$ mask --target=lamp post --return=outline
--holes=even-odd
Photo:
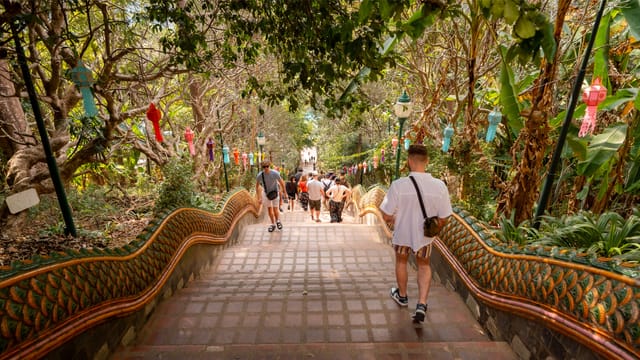
[[[216,113],[218,120],[219,132],[220,144],[223,156],[223,165],[225,181],[226,191],[229,192],[229,187],[227,170],[228,156],[228,151],[229,151],[228,147],[224,144],[223,140],[222,133],[223,132],[220,118],[219,110],[217,110]],[[226,149],[226,155],[225,152],[225,147]]]
[[[397,117],[399,122],[398,139],[402,137],[403,126],[405,121],[411,113],[412,107],[411,100],[404,89],[403,92],[394,106],[394,111]],[[397,148],[396,158],[395,179],[398,179],[399,175],[399,166],[401,149]]]
[[[586,69],[594,42],[606,4],[606,0],[602,0],[594,22],[590,38],[582,60],[582,62],[574,82],[570,100],[560,132],[549,167],[548,173],[542,188],[534,217],[534,228],[539,230],[540,224],[540,218],[545,212],[554,180],[557,166],[559,162],[571,121],[581,89],[581,85],[584,79]]]
[[[258,135],[256,138],[258,146],[259,146],[258,163],[262,162],[264,158],[263,151],[263,146],[265,145],[266,141],[266,139],[263,133],[261,132],[260,131]]]

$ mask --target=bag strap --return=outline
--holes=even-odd
[[[262,180],[264,188],[265,195],[268,191],[267,190],[265,179],[264,172],[261,173],[262,176]]]
[[[409,177],[411,180],[416,190],[418,197],[423,216],[426,220],[427,217],[427,213],[426,213],[423,201],[420,190],[415,179],[410,175]]]

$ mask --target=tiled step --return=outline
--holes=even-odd
[[[227,345],[184,345],[162,346],[142,346],[120,354],[118,358],[122,360],[143,359],[183,360],[188,359],[307,359],[319,360],[324,359],[330,360],[351,359],[423,359],[436,360],[440,359],[481,360],[512,360],[516,358],[507,343],[503,342],[479,341],[481,342],[438,342],[416,343],[330,343],[259,345],[245,345],[241,344]]]
[[[389,288],[395,285],[393,249],[379,239],[378,233],[368,226],[349,223],[336,224],[312,222],[309,214],[300,210],[283,216],[284,230],[268,233],[265,223],[247,226],[240,242],[220,253],[211,269],[166,300],[160,303],[133,344],[115,355],[114,359],[454,359],[517,359],[507,343],[491,341],[458,294],[433,281],[428,299],[429,308],[423,324],[415,325],[411,322],[411,312],[415,309],[417,290],[415,271],[410,271],[408,289],[409,307],[399,307],[389,296]]]

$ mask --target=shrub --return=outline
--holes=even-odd
[[[194,185],[192,181],[193,170],[191,161],[187,159],[173,158],[166,163],[162,170],[164,180],[160,188],[159,197],[155,203],[154,214],[157,215],[163,211],[181,207],[188,207],[193,206],[194,189]]]

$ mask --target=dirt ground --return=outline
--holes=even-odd
[[[53,206],[49,209],[38,211],[37,215],[30,217],[27,226],[20,230],[20,234],[14,237],[10,237],[0,231],[0,266],[9,266],[12,261],[29,259],[36,255],[46,255],[67,249],[98,248],[115,248],[126,244],[135,239],[144,229],[150,221],[149,201],[145,199],[138,201],[132,201],[128,198],[127,205],[120,201],[114,201],[113,207],[108,211],[99,211],[95,214],[86,213],[73,215],[74,224],[78,234],[76,238],[64,236],[63,225],[58,207]]]

